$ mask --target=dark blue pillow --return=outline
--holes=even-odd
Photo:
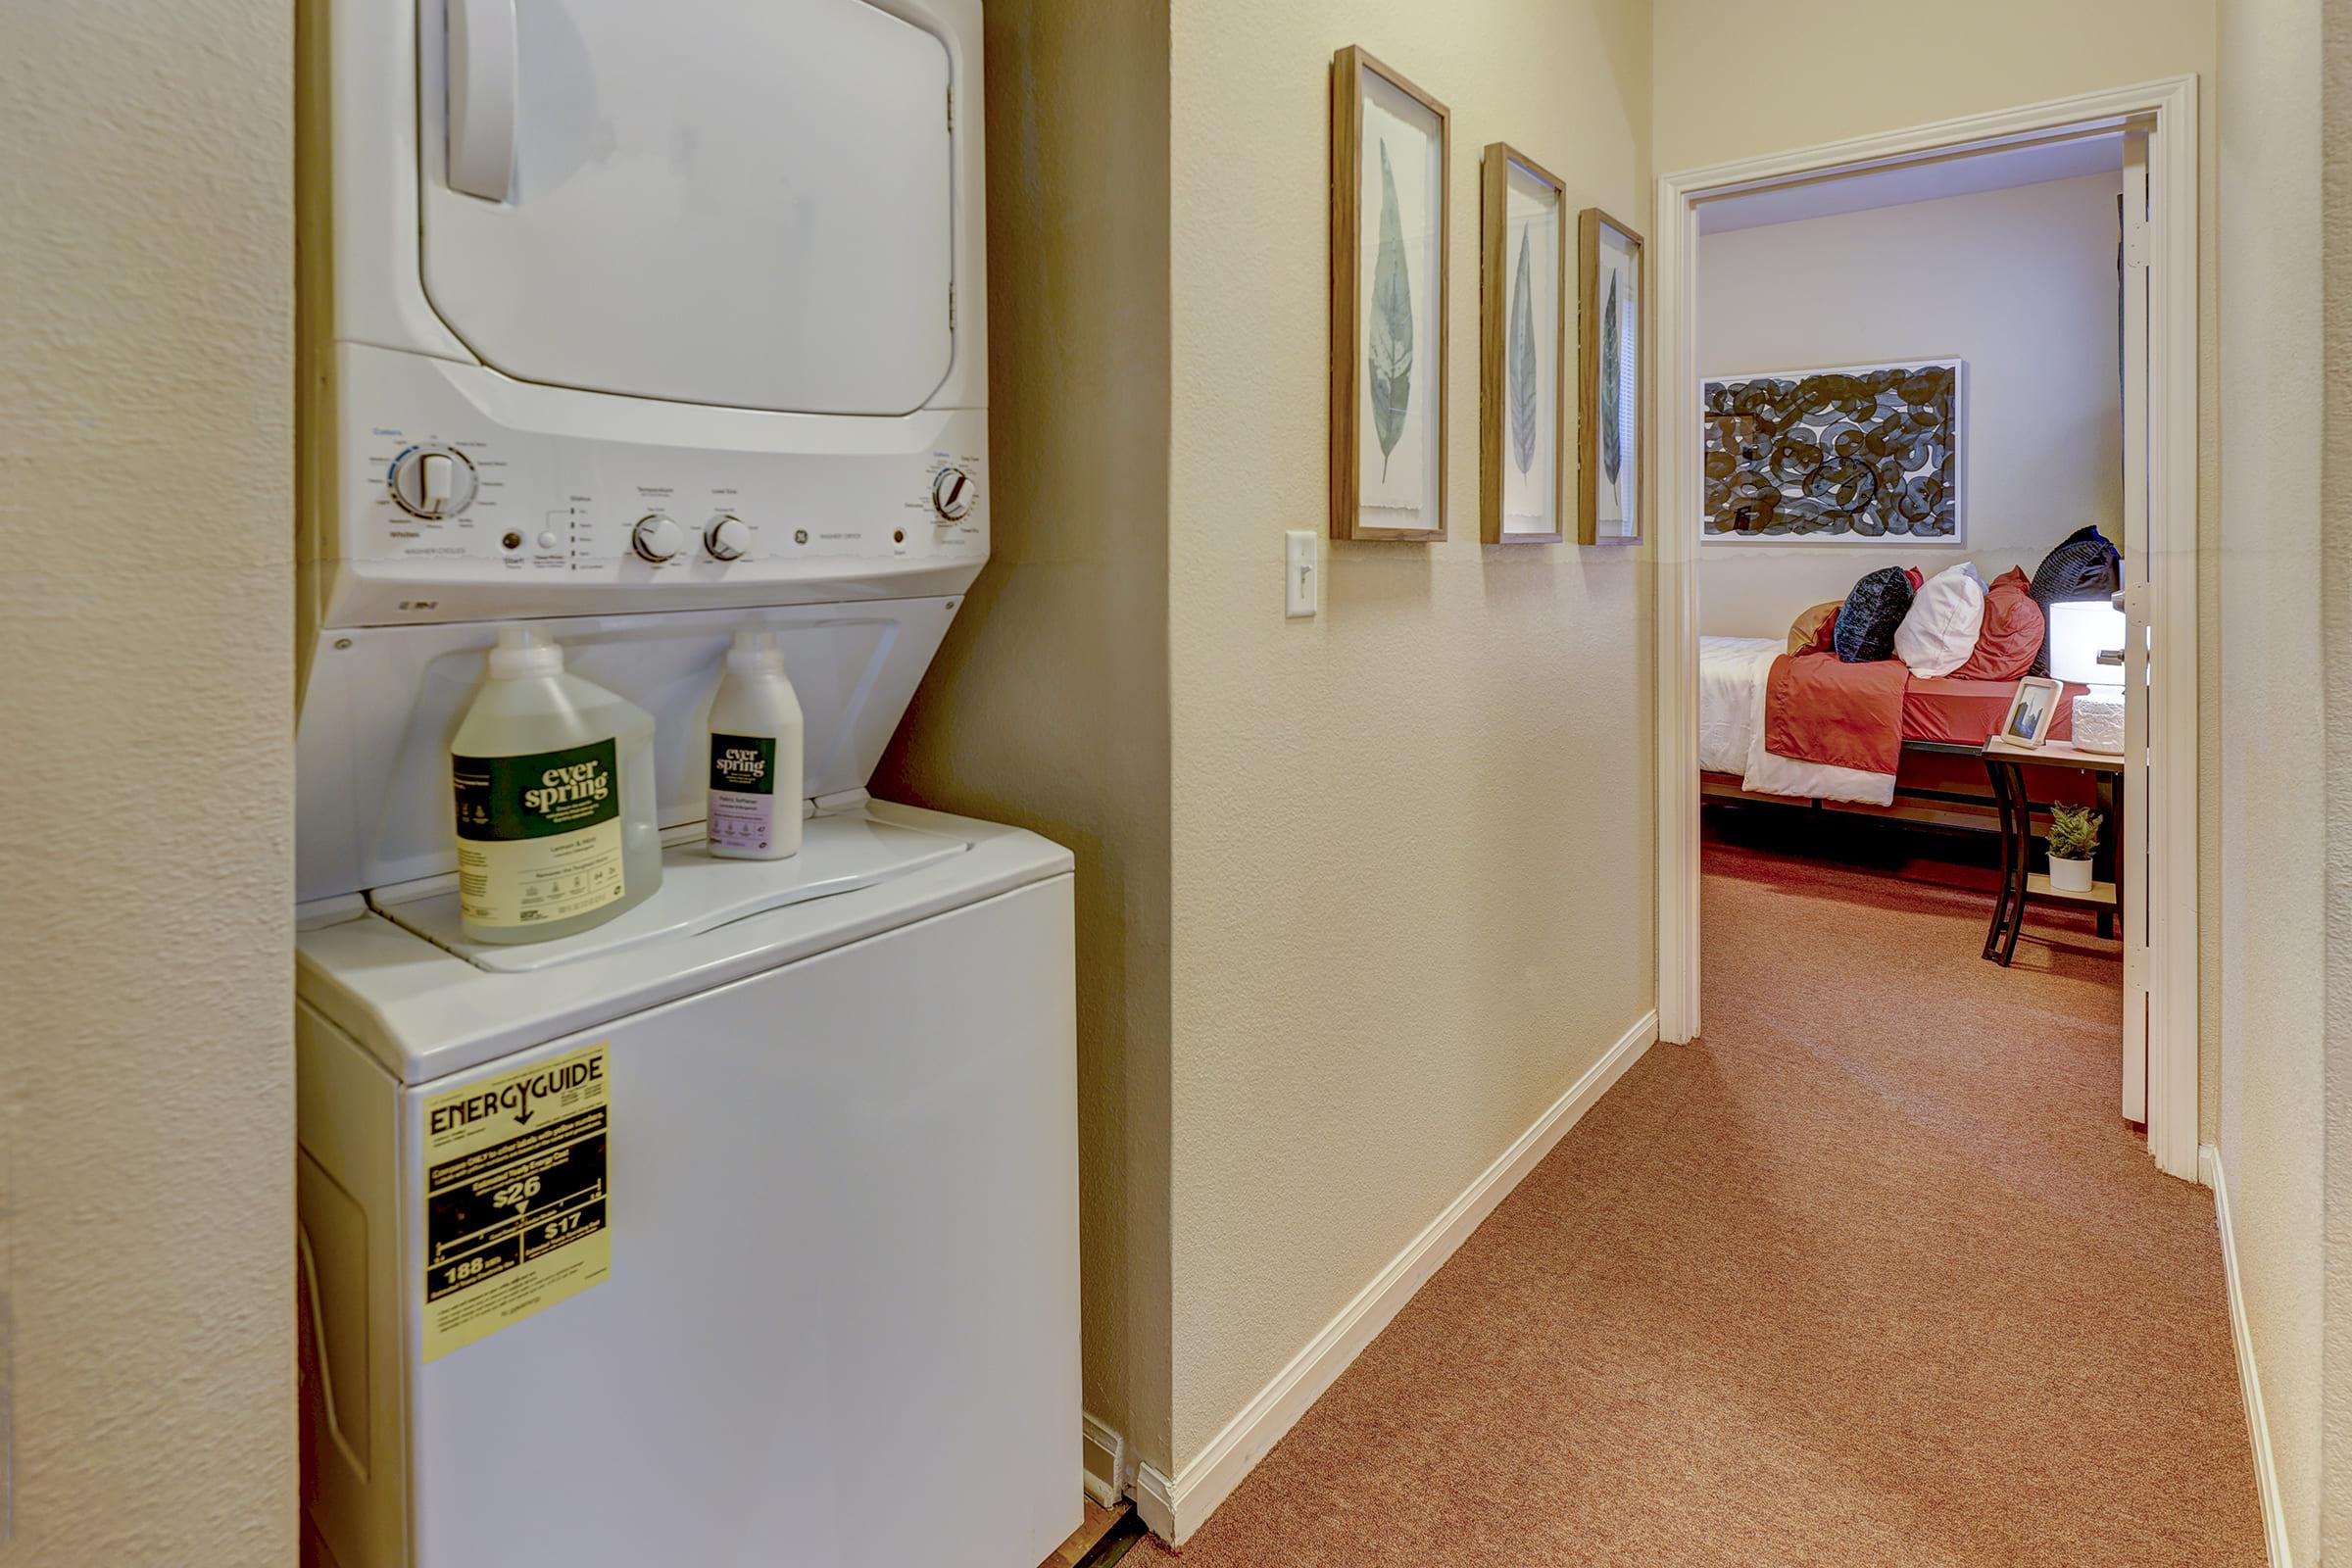
[[[2032,578],[2028,593],[2043,612],[2045,634],[2031,670],[2034,675],[2048,676],[2050,608],[2056,603],[2085,600],[2105,602],[2121,587],[2120,554],[2095,526],[2085,526],[2064,540],[2047,555]]]
[[[1893,657],[1895,632],[1913,603],[1914,591],[1906,571],[1898,567],[1884,567],[1864,575],[1849,593],[1837,619],[1833,646],[1838,660],[1851,662],[1884,661]]]

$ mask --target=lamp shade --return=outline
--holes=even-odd
[[[2055,603],[2049,610],[2050,668],[2052,677],[2064,682],[2092,686],[2121,686],[2126,679],[2122,664],[2098,662],[2099,652],[2124,649],[2128,622],[2125,613],[2102,600]]]

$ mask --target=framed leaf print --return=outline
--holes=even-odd
[[[1594,207],[1580,214],[1580,321],[1582,411],[1579,448],[1580,544],[1639,543],[1644,500],[1642,416],[1644,388],[1642,370],[1645,320],[1642,236]]]
[[[1337,539],[1418,541],[1445,538],[1448,115],[1444,106],[1352,45],[1335,55],[1332,71],[1330,532]]]
[[[1563,448],[1568,306],[1564,188],[1557,178],[1505,144],[1494,143],[1483,152],[1480,360],[1481,538],[1485,544],[1563,541],[1567,493]]]

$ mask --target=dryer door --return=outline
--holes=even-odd
[[[858,0],[421,0],[419,79],[422,276],[434,309],[485,363],[521,380],[682,402],[827,414],[900,415],[922,406],[950,370],[954,227],[949,51],[937,36]]]

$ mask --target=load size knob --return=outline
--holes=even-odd
[[[642,518],[635,524],[632,535],[632,548],[639,557],[651,563],[664,563],[675,557],[684,546],[684,533],[672,518],[661,514],[651,514]]]
[[[931,489],[932,502],[939,516],[946,521],[958,521],[970,513],[977,489],[970,476],[960,468],[950,466],[942,469],[936,474]]]
[[[706,527],[704,537],[705,548],[712,559],[722,562],[732,562],[742,557],[750,547],[751,533],[747,524],[731,514],[722,514],[712,517]]]

